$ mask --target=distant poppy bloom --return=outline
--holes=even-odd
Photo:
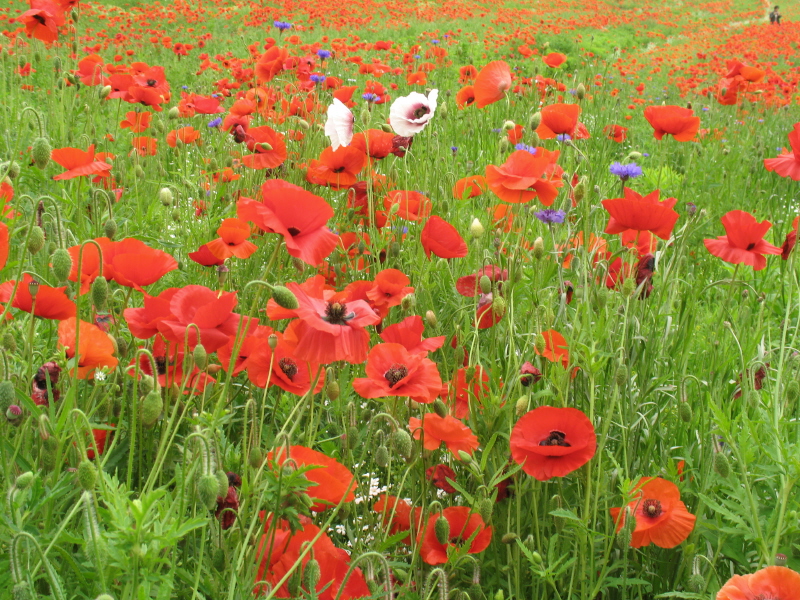
[[[66,355],[68,359],[73,359],[77,356],[75,364],[78,370],[78,379],[94,379],[96,370],[105,367],[113,370],[118,365],[118,359],[114,357],[114,345],[110,337],[96,325],[82,321],[78,322],[74,316],[60,322],[58,328],[58,336],[59,346],[66,349]],[[78,328],[80,332],[77,353],[75,347],[76,335]]]
[[[438,349],[442,346],[445,340],[445,336],[441,336],[429,338],[422,338],[422,334],[424,330],[424,325],[422,319],[419,315],[412,315],[397,323],[383,329],[380,336],[384,342],[400,344],[408,351],[413,354],[420,354],[425,355]]]
[[[334,213],[333,208],[322,198],[300,187],[279,179],[266,181],[261,188],[261,202],[243,196],[237,203],[237,214],[240,219],[250,221],[263,230],[283,236],[288,254],[314,266],[323,262],[330,254],[336,246],[337,238],[327,227],[328,220],[332,218]]]
[[[466,65],[459,68],[459,83],[466,83],[474,80],[478,73],[477,69],[472,65]]]
[[[628,230],[649,231],[664,240],[668,240],[680,215],[673,208],[677,200],[673,198],[659,200],[660,190],[655,190],[645,197],[629,188],[625,187],[623,191],[624,197],[604,200],[602,202],[610,217],[604,233],[617,234]]]
[[[754,270],[760,270],[766,267],[766,254],[782,254],[781,249],[767,242],[763,238],[772,225],[769,221],[757,222],[754,216],[744,211],[736,210],[729,212],[720,219],[726,231],[726,235],[704,240],[705,245],[709,252],[721,259],[732,264],[746,264],[752,266]]]
[[[461,277],[456,281],[456,289],[459,294],[466,297],[475,297],[481,293],[480,284],[480,280],[484,275],[487,276],[492,284],[496,285],[497,289],[502,289],[503,282],[507,281],[508,277],[508,271],[497,266],[489,264],[479,269],[477,273]]]
[[[423,228],[420,238],[423,248],[428,258],[433,254],[440,258],[447,258],[445,259],[464,257],[468,255],[468,248],[466,243],[456,229],[451,224],[437,216],[433,215],[428,220]]]
[[[764,165],[767,170],[774,172],[783,177],[788,177],[796,181],[800,181],[800,123],[796,123],[788,136],[791,148],[791,152],[783,153],[776,158],[764,159]]]
[[[246,240],[251,232],[250,227],[247,223],[239,219],[230,218],[223,220],[222,225],[217,229],[217,233],[220,237],[204,245],[212,255],[218,259],[223,260],[233,257],[245,259],[252,255],[259,248],[254,244]]]
[[[249,150],[255,154],[245,155],[242,159],[242,164],[253,169],[273,169],[283,164],[287,157],[287,151],[282,134],[266,125],[247,129],[245,136],[245,141]]]
[[[382,515],[382,521],[385,526],[390,526],[389,534],[394,535],[401,532],[409,531],[413,528],[416,532],[421,528],[422,510],[419,508],[414,508],[406,501],[400,498],[383,494],[373,506],[373,511]],[[411,540],[410,535],[400,541],[405,544],[409,544]],[[412,517],[414,521],[412,524]]]
[[[137,133],[144,131],[149,127],[152,115],[150,112],[140,112],[130,111],[126,113],[126,117],[120,124],[120,128],[130,128],[132,132]]]
[[[422,420],[412,417],[409,421],[409,427],[415,440],[423,438],[423,447],[427,450],[437,450],[443,442],[452,454],[460,460],[459,451],[463,451],[470,455],[480,446],[477,438],[468,427],[459,420],[449,415],[442,417],[435,413],[427,413]]]
[[[635,499],[627,505],[631,509],[636,522],[635,529],[632,534],[631,547],[638,548],[652,544],[662,548],[673,548],[686,540],[694,528],[696,517],[689,513],[684,503],[680,501],[680,491],[674,483],[658,477],[647,477],[640,479],[634,490]],[[610,512],[619,529],[624,525],[625,513],[624,508],[611,508]]]
[[[335,97],[332,104],[327,108],[327,117],[324,128],[326,136],[330,139],[332,148],[335,152],[340,146],[348,146],[353,137],[354,116],[348,107],[342,102]]]
[[[376,159],[382,159],[387,157],[388,155],[396,152],[395,140],[400,139],[391,132],[386,132],[376,129],[370,129],[364,132],[361,132],[352,136],[352,144],[360,149],[371,158]]]
[[[520,370],[520,376],[519,380],[521,385],[527,387],[536,383],[542,378],[541,371],[530,363],[526,361],[522,366]]]
[[[618,143],[622,143],[627,137],[628,128],[619,125],[613,124],[604,127],[603,132],[606,133],[607,137],[612,140]]]
[[[157,140],[153,138],[145,136],[137,136],[132,139],[132,145],[135,152],[141,156],[155,156],[157,152]]]
[[[470,400],[480,405],[482,400],[490,391],[488,384],[489,380],[489,374],[479,365],[475,365],[471,367],[466,366],[458,369],[453,379],[450,384],[450,393],[455,403],[452,412],[457,419],[466,418],[469,414]]]
[[[456,477],[455,472],[449,466],[442,464],[438,464],[428,468],[425,473],[426,479],[430,481],[435,487],[444,491],[447,493],[452,494],[456,492],[456,490],[448,480],[455,481]]]
[[[501,200],[511,203],[526,203],[536,198],[545,206],[551,206],[558,194],[558,188],[564,186],[561,177],[561,169],[556,163],[559,155],[559,151],[551,152],[543,148],[536,148],[536,153],[532,154],[525,150],[517,150],[510,155],[504,164],[499,166],[491,165],[486,165],[486,180],[489,187]]]
[[[472,537],[468,553],[473,554],[479,553],[485,550],[491,542],[493,528],[486,525],[478,513],[474,512],[468,507],[455,506],[446,508],[440,514],[431,514],[425,526],[420,547],[420,555],[426,564],[434,565],[446,563],[448,559],[448,548],[460,546]],[[445,543],[441,543],[437,538],[435,524],[440,517],[445,518],[449,525],[449,540]]]
[[[566,340],[560,333],[552,329],[541,333],[545,340],[545,348],[540,354],[537,349],[537,353],[552,362],[560,362],[565,369],[569,366],[569,352]]]
[[[548,66],[552,68],[557,68],[566,62],[567,56],[561,53],[553,52],[548,54],[542,58],[543,62]]]
[[[736,574],[728,580],[716,596],[716,600],[778,600],[800,598],[800,574],[790,568],[781,566],[768,566],[753,573],[742,576]]]
[[[311,507],[312,511],[320,512],[330,507],[335,506],[342,502],[352,502],[355,498],[355,491],[357,484],[355,476],[343,465],[336,460],[322,453],[303,446],[290,446],[288,456],[284,448],[269,452],[267,456],[267,462],[279,468],[287,463],[301,467],[311,466],[313,468],[305,472],[305,477],[315,485],[307,489],[307,493],[314,503]]]
[[[61,368],[57,363],[51,361],[43,364],[37,371],[33,378],[31,394],[31,398],[36,405],[41,406],[49,406],[50,399],[54,402],[58,401],[60,397],[60,391],[57,389]]]
[[[367,164],[367,155],[360,149],[351,145],[346,147],[341,146],[335,150],[331,147],[327,147],[322,151],[318,160],[314,159],[310,160],[306,176],[307,181],[314,184],[328,186],[334,189],[342,189],[354,185],[358,180],[358,175]]]
[[[541,111],[541,121],[536,131],[541,139],[552,139],[557,137],[557,135],[567,135],[574,136],[578,123],[578,119],[581,112],[581,107],[577,104],[567,104],[559,103],[543,107]]]
[[[68,170],[52,178],[55,180],[63,180],[70,179],[81,176],[93,176],[108,177],[112,166],[106,162],[95,160],[95,148],[93,144],[85,151],[75,148],[68,147],[52,150],[52,160]]]
[[[29,274],[25,273],[21,282],[17,287],[11,306],[27,312],[46,319],[63,320],[76,316],[76,304],[68,298],[65,292],[66,287],[55,288],[36,282],[37,290],[35,301],[29,289],[34,280]],[[0,301],[4,304],[9,301],[15,284],[14,280],[0,284]]]
[[[392,343],[383,343],[373,347],[368,354],[366,368],[366,378],[356,378],[352,383],[354,391],[364,398],[407,397],[417,402],[424,403],[432,403],[441,391],[442,383],[436,363],[430,360],[423,354],[412,354],[400,344]]]
[[[781,249],[782,250],[781,255],[783,260],[788,260],[789,257],[796,244],[798,225],[800,222],[800,217],[795,217],[792,223],[792,228],[786,237]]]
[[[195,144],[199,145],[201,143],[200,132],[192,127],[183,127],[176,130],[172,130],[167,134],[166,141],[170,147],[175,148],[179,141],[185,144]]]
[[[461,200],[465,198],[469,198],[478,196],[488,189],[488,185],[485,178],[481,175],[468,176],[457,181],[453,188],[453,195],[455,199]]]
[[[474,104],[475,100],[475,93],[474,86],[468,85],[462,88],[457,92],[456,97],[456,104],[459,109],[463,109],[469,106]]]
[[[512,87],[512,79],[510,67],[505,61],[493,61],[484,66],[476,76],[473,86],[475,97],[475,102],[478,108],[482,108],[500,100],[504,97],[506,92]]]
[[[390,109],[389,120],[392,129],[398,136],[409,137],[421,132],[433,117],[437,106],[438,90],[434,89],[426,96],[417,92],[412,92],[407,96],[397,98],[392,104]]]
[[[419,221],[425,219],[430,215],[432,207],[432,203],[430,198],[418,192],[405,190],[394,190],[389,192],[384,200],[384,207],[387,211],[391,211],[393,205],[398,205],[398,209],[394,213],[396,217],[402,219],[410,221]]]
[[[400,305],[404,297],[414,292],[414,288],[409,286],[410,280],[403,272],[397,269],[384,269],[376,275],[371,288],[366,290],[366,298],[374,310],[378,312],[381,317],[385,317],[388,313],[389,308]]]
[[[700,123],[700,118],[693,115],[692,109],[676,106],[668,105],[666,106],[650,106],[644,109],[644,116],[653,128],[655,138],[661,140],[665,134],[672,135],[676,141],[691,141],[697,133]]]
[[[561,408],[542,406],[527,413],[515,424],[510,437],[511,458],[528,474],[540,481],[545,481],[553,477],[563,477],[584,465],[593,457],[596,451],[596,435],[592,423],[584,413],[577,409],[569,407]]]

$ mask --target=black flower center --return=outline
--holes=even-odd
[[[345,167],[343,166],[342,166],[332,169],[333,174],[334,173],[341,173],[345,171]]]
[[[325,322],[336,325],[346,325],[348,321],[355,317],[354,311],[348,314],[346,304],[338,302],[329,302],[326,307],[324,316],[322,317]]]
[[[158,375],[165,375],[167,370],[167,361],[166,357],[160,356],[162,357],[155,357],[156,368]]]
[[[278,365],[283,373],[288,377],[290,381],[293,381],[294,376],[298,373],[298,367],[295,361],[287,357],[285,357],[279,360]]]
[[[754,248],[756,244],[753,242],[751,242],[747,247],[746,249],[749,251],[753,249]]]
[[[42,15],[36,14],[38,15],[33,15],[33,17],[32,18],[39,23],[43,25],[45,24],[45,19]]]
[[[414,110],[412,114],[415,119],[418,119],[422,117],[430,112],[429,108],[425,106],[421,106]]]
[[[290,233],[290,235],[294,237],[300,234],[301,232],[300,230],[294,227],[290,227],[286,230]]]
[[[147,81],[147,85],[150,87],[154,87],[158,84],[157,80],[153,79],[148,79]]]
[[[408,375],[408,370],[406,366],[401,364],[392,364],[392,366],[388,369],[384,375],[384,377],[387,381],[389,383],[389,387],[392,388],[400,381]]]
[[[644,499],[642,506],[643,514],[648,517],[652,518],[656,518],[660,516],[663,512],[663,510],[660,501],[656,499]]]
[[[571,444],[565,441],[566,434],[560,431],[554,430],[550,432],[550,435],[539,443],[540,446],[552,446],[571,447]]]

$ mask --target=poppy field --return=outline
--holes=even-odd
[[[0,464],[0,596],[11,598],[406,600],[639,599],[795,600],[800,597],[800,261],[794,251],[800,217],[800,24],[800,8],[782,6],[780,24],[767,20],[773,5],[758,0],[481,2],[203,0],[195,2],[16,0],[0,9]]]

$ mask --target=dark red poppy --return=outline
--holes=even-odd
[[[800,217],[795,217],[792,223],[792,228],[787,235],[781,248],[781,255],[783,260],[788,260],[789,257],[796,244],[798,225],[800,222]]]
[[[727,233],[715,239],[705,239],[704,243],[709,252],[727,262],[734,264],[746,264],[752,266],[754,270],[760,270],[766,267],[766,254],[782,254],[781,249],[767,242],[763,238],[772,225],[769,221],[757,222],[754,216],[744,211],[735,210],[729,212],[720,219]]]
[[[536,384],[542,377],[541,371],[530,363],[526,361],[522,366],[520,370],[520,375],[519,382],[525,387]]]
[[[238,489],[241,485],[241,478],[238,474],[228,471],[227,476],[229,485],[226,496],[217,498],[217,506],[215,512],[215,517],[220,520],[220,525],[221,529],[226,530],[234,525],[239,507]]]
[[[449,481],[456,481],[456,475],[452,468],[443,464],[438,464],[428,468],[425,473],[426,479],[430,481],[435,487],[444,491],[447,493],[452,494],[456,492],[456,490]]]
[[[60,392],[57,387],[61,371],[61,367],[53,361],[49,361],[41,366],[37,371],[33,378],[32,385],[31,398],[36,405],[41,406],[49,406],[50,400],[57,402],[60,398]]]
[[[483,551],[487,548],[491,541],[493,531],[492,527],[486,525],[480,515],[474,512],[468,507],[455,506],[444,509],[441,513],[430,515],[425,526],[419,551],[424,563],[432,565],[443,564],[448,561],[448,549],[461,546],[471,539],[468,550],[468,554],[475,554]],[[447,542],[443,543],[439,541],[435,530],[435,522],[441,517],[445,518],[449,525],[449,538]]]
[[[584,465],[594,456],[597,444],[593,425],[586,415],[578,409],[568,407],[562,408],[543,406],[526,413],[515,425],[510,436],[510,447],[513,460],[528,474],[540,481],[544,481],[554,477],[563,477]]]

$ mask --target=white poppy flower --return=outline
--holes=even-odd
[[[353,137],[354,117],[352,113],[348,107],[338,99],[334,98],[333,103],[327,108],[327,118],[324,129],[325,134],[331,141],[331,147],[335,151],[341,146],[345,147],[349,145]]]
[[[437,104],[438,90],[434,89],[426,96],[417,92],[411,92],[408,96],[397,98],[392,104],[389,118],[392,129],[399,136],[410,137],[421,131],[433,117]]]

